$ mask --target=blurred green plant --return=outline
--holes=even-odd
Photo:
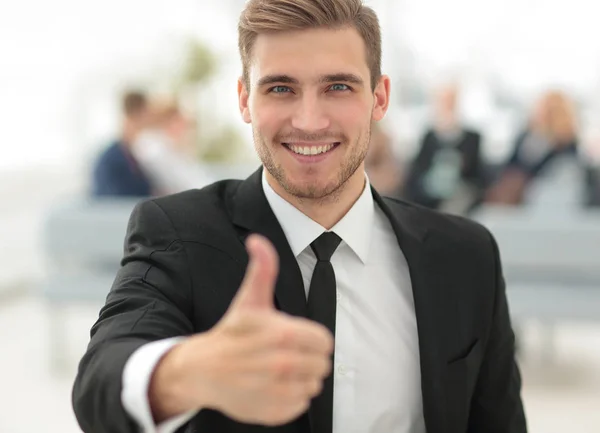
[[[207,139],[202,149],[200,149],[199,156],[202,161],[209,163],[217,163],[238,161],[244,157],[244,153],[243,143],[240,135],[236,128],[231,125],[226,125],[219,130],[218,133]]]
[[[209,163],[220,163],[235,162],[245,158],[247,153],[241,136],[233,125],[223,124],[215,119],[210,106],[210,102],[203,93],[211,84],[212,79],[218,71],[219,59],[205,44],[200,41],[194,39],[186,41],[183,61],[181,68],[176,77],[176,91],[180,98],[190,108],[195,118],[196,131],[195,133],[196,153],[201,161]]]
[[[189,40],[187,44],[184,63],[181,75],[181,83],[184,85],[201,85],[210,79],[217,70],[217,59],[211,50],[205,45],[199,41],[195,40]]]

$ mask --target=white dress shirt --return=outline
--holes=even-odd
[[[336,274],[337,291],[333,417],[333,433],[425,433],[422,403],[420,365],[417,330],[412,290],[408,267],[389,221],[375,203],[367,181],[364,191],[350,210],[331,230],[343,239],[330,260]],[[152,372],[158,361],[179,339],[171,339],[147,344],[134,353],[128,362],[124,371],[122,399],[126,410],[142,427],[145,432],[171,433],[194,416],[194,412],[181,415],[158,426],[154,426],[146,392]],[[301,270],[307,296],[316,259],[310,244],[326,230],[275,193],[263,175],[263,187],[268,202],[281,225]]]

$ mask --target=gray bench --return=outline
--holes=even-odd
[[[489,207],[481,209],[474,218],[484,224],[494,235],[499,245],[507,287],[507,294],[513,321],[519,323],[534,320],[544,325],[548,336],[545,348],[545,357],[551,357],[553,352],[552,331],[555,323],[563,321],[578,322],[600,322],[600,211],[572,210],[546,208],[547,212],[540,212],[540,208],[500,208]]]
[[[140,199],[111,199],[97,200],[75,199],[57,204],[49,210],[44,222],[42,233],[42,247],[44,254],[44,275],[39,289],[47,305],[49,339],[52,369],[59,370],[64,366],[66,349],[65,342],[66,306],[77,302],[102,304],[113,282],[123,254],[124,237],[131,212]]]
[[[583,320],[600,321],[600,212],[582,211],[556,212],[540,212],[536,210],[486,207],[480,210],[474,218],[490,229],[499,243],[505,274],[512,317],[517,321],[533,319],[549,323],[559,320]],[[139,200],[91,200],[79,199],[52,207],[46,219],[43,232],[46,274],[41,287],[41,292],[49,307],[50,325],[50,341],[54,366],[62,365],[63,347],[64,306],[74,302],[103,302],[112,284],[122,256],[126,225],[133,208]]]
[[[600,321],[600,211],[577,211],[542,215],[538,212],[530,213],[527,209],[485,208],[476,215],[477,220],[487,226],[496,238],[500,249],[513,316],[527,318]]]
[[[112,285],[122,257],[127,222],[134,207],[141,199],[123,199],[119,198],[91,199],[79,197],[56,204],[47,211],[42,231],[42,247],[45,264],[45,274],[39,290],[48,306],[50,347],[52,367],[59,370],[64,366],[65,349],[64,344],[66,306],[77,302],[102,304]],[[197,165],[207,183],[228,178],[245,178],[256,170],[258,164],[252,161],[247,163]]]

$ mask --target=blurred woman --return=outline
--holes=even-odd
[[[136,141],[133,148],[134,153],[146,175],[151,179],[156,188],[156,195],[164,195],[205,186],[207,181],[201,170],[201,166],[195,158],[192,137],[192,125],[175,102],[168,100],[154,100],[151,105],[152,120],[150,127],[143,132]]]
[[[563,159],[577,159],[577,147],[578,143],[577,124],[574,107],[570,98],[562,92],[556,91],[550,91],[541,97],[537,103],[528,126],[517,138],[510,156],[503,168],[499,179],[486,195],[486,201],[493,203],[514,205],[522,203],[528,186],[550,166]]]

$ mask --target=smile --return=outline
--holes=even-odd
[[[308,146],[304,145],[299,145],[287,143],[283,143],[286,147],[294,153],[299,155],[308,156],[314,156],[323,154],[328,152],[335,148],[340,143],[335,143],[320,145],[312,145]]]

